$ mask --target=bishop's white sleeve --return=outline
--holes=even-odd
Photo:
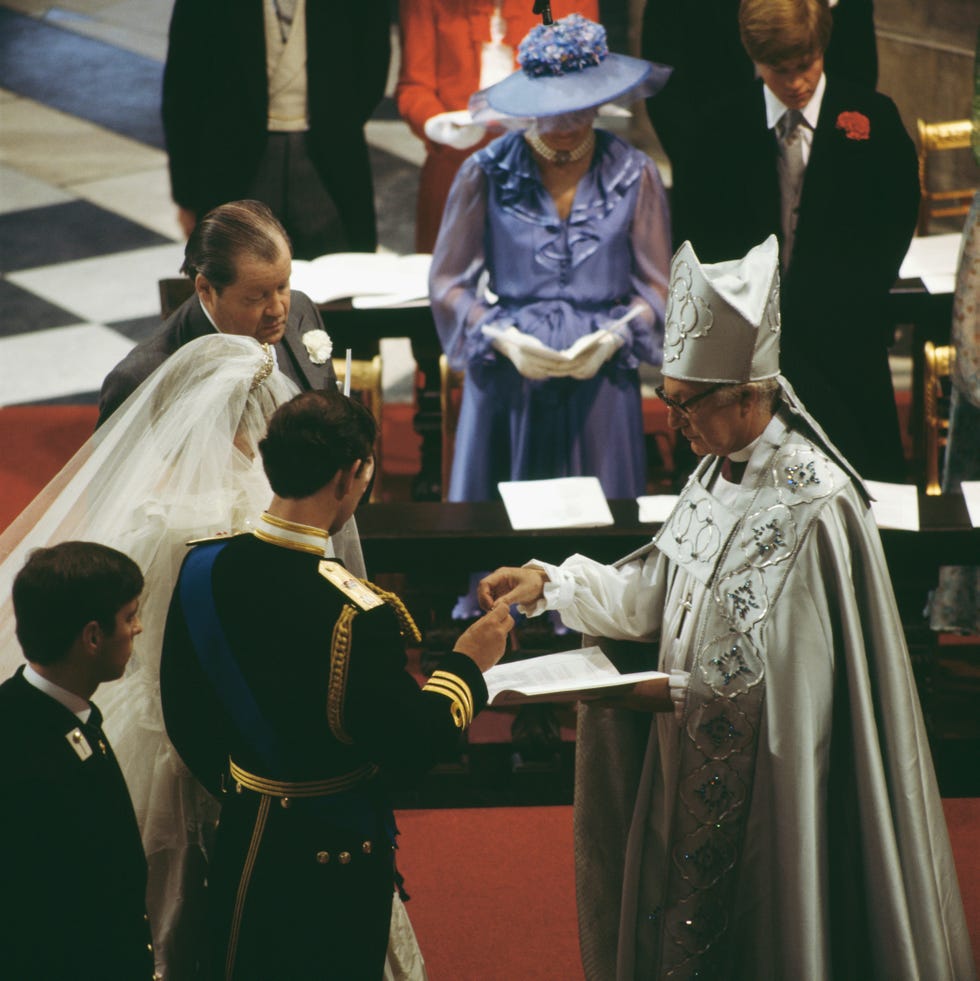
[[[653,549],[644,556],[619,566],[605,565],[578,554],[571,556],[558,567],[535,559],[525,564],[543,569],[548,576],[543,599],[532,607],[519,608],[528,615],[533,617],[547,609],[557,610],[564,624],[571,629],[595,636],[623,640],[651,641],[657,637],[661,624],[666,591],[667,561],[657,549]]]

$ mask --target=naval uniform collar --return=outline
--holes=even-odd
[[[316,527],[290,521],[264,511],[251,534],[265,542],[323,557],[329,541],[328,531]]]

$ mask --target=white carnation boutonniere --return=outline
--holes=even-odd
[[[316,329],[305,332],[301,337],[312,363],[319,365],[325,364],[331,356],[333,348],[332,340],[324,329]]]

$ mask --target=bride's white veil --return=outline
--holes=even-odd
[[[275,369],[270,351],[249,337],[217,334],[204,336],[180,348],[137,389],[0,536],[0,679],[9,676],[22,659],[15,637],[10,597],[12,582],[31,549],[71,539],[97,541],[125,552],[138,563],[147,579],[142,608],[144,629],[131,670],[158,666],[159,650],[150,651],[150,631],[153,609],[160,605],[165,613],[188,538],[245,529],[269,502],[272,493],[261,468],[257,447],[273,411],[299,391],[292,381]],[[355,575],[365,575],[355,524],[351,521],[331,542]]]
[[[152,658],[158,666],[159,651],[148,651],[151,606],[166,608],[188,537],[238,530],[267,504],[271,496],[256,450],[272,412],[299,391],[289,379],[274,369],[270,352],[251,338],[229,335],[210,335],[183,346],[155,371],[85,444],[0,537],[0,674],[6,678],[22,658],[16,644],[10,595],[13,580],[32,549],[71,539],[95,541],[120,549],[136,561],[148,579],[143,602],[144,637],[137,640],[137,651],[133,671]]]

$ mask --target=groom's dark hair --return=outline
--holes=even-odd
[[[199,272],[220,293],[224,288],[234,283],[237,277],[237,262],[241,258],[246,256],[272,265],[280,260],[283,241],[291,256],[292,248],[288,233],[265,203],[246,199],[221,205],[209,212],[194,228],[185,247],[185,256],[181,271],[193,281]]]
[[[124,553],[99,543],[79,541],[67,541],[51,547],[34,550],[14,580],[12,594],[18,640],[28,661],[43,665],[55,663],[67,655],[78,634],[86,624],[96,621],[108,637],[114,633],[116,613],[142,593],[144,581],[138,565]]]
[[[266,436],[259,444],[263,465],[273,491],[280,497],[293,499],[311,496],[330,482],[339,470],[349,467],[357,460],[368,461],[373,457],[378,428],[371,413],[358,402],[330,389],[302,393],[280,407],[271,418]]]

